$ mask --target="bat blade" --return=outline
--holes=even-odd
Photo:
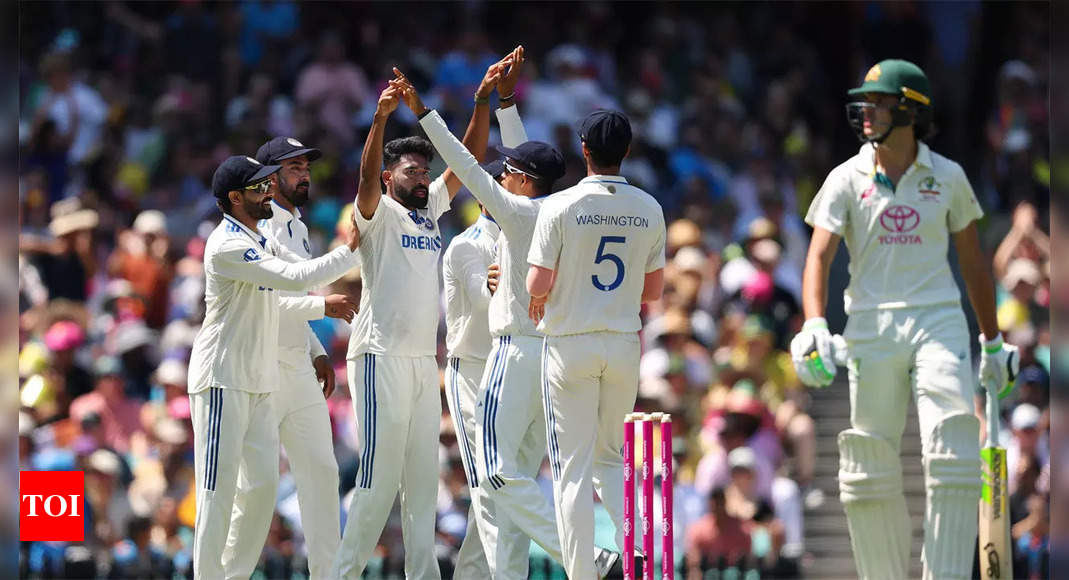
[[[979,510],[979,566],[982,579],[1009,580],[1013,579],[1010,527],[1008,508],[1006,450],[999,447],[987,446],[981,449],[982,469],[982,492]]]

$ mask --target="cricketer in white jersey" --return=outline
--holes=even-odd
[[[306,320],[323,316],[322,300],[307,298],[279,298],[279,290],[304,291],[335,280],[351,267],[358,238],[315,260],[293,263],[275,256],[287,253],[255,229],[256,220],[270,215],[269,179],[279,166],[264,166],[250,157],[234,156],[222,163],[214,175],[212,189],[226,215],[207,240],[204,259],[206,315],[194,342],[190,363],[189,388],[194,435],[197,508],[194,542],[194,575],[198,578],[225,578],[223,560],[239,474],[256,485],[247,491],[247,509],[273,512],[278,480],[278,433],[273,394],[278,388],[278,331],[280,314],[299,311]],[[258,555],[268,532],[267,526],[256,529],[246,528]]]
[[[528,259],[531,266],[526,285],[531,294],[530,313],[545,336],[542,360],[543,397],[558,524],[566,571],[570,578],[595,578],[596,571],[587,556],[594,548],[594,508],[592,492],[596,491],[615,524],[617,546],[623,546],[623,417],[633,410],[638,387],[640,348],[639,339],[641,303],[660,298],[663,281],[665,226],[662,209],[654,198],[616,174],[630,144],[631,132],[627,117],[616,111],[597,111],[584,119],[580,134],[589,175],[573,187],[553,195],[541,207]]]
[[[354,216],[360,232],[363,287],[359,313],[354,322],[347,359],[349,386],[361,436],[360,465],[340,547],[335,557],[332,574],[336,578],[359,578],[373,552],[400,487],[406,578],[440,578],[434,547],[438,461],[438,445],[441,408],[438,367],[435,359],[439,293],[437,268],[442,245],[437,219],[448,210],[460,183],[449,169],[432,183],[428,175],[434,147],[418,136],[395,140],[382,147],[383,133],[388,117],[398,106],[403,91],[392,83],[382,92],[364,150]],[[484,150],[489,128],[489,109],[484,102],[476,105],[464,142],[481,143]],[[489,94],[495,80],[484,79],[479,91]],[[386,194],[382,195],[380,182],[386,182]],[[500,66],[494,64],[487,77]]]
[[[484,214],[472,225],[453,239],[443,255],[442,270],[445,296],[448,358],[445,378],[446,396],[466,476],[473,495],[479,484],[476,468],[475,414],[480,382],[491,345],[487,316],[491,293],[488,286],[488,269],[493,262],[496,242],[500,229],[492,219]],[[454,576],[458,578],[491,578],[482,542],[477,530],[476,507],[473,503],[468,512],[467,530],[458,554]]]
[[[538,213],[554,181],[566,171],[562,155],[547,144],[527,141],[515,106],[497,111],[502,130],[505,173],[500,184],[480,167],[474,157],[454,138],[436,111],[423,116],[420,123],[443,158],[502,227],[498,242],[501,279],[489,307],[489,324],[494,343],[481,383],[481,411],[477,417],[477,465],[481,484],[474,494],[478,500],[488,496],[491,501],[478,510],[481,517],[479,532],[488,551],[488,560],[493,578],[527,578],[527,560],[520,569],[512,569],[504,563],[516,561],[515,552],[528,550],[525,539],[520,546],[498,537],[497,529],[515,525],[560,563],[562,559],[553,510],[535,482],[546,446],[544,416],[539,410],[540,396],[539,380],[542,338],[527,315],[526,258]]]
[[[295,482],[310,576],[314,579],[326,578],[340,539],[340,508],[338,467],[333,450],[331,423],[325,397],[318,376],[322,375],[329,390],[333,390],[333,369],[323,347],[304,317],[282,314],[278,328],[280,388],[275,395],[279,434]],[[260,230],[272,241],[287,249],[299,260],[311,259],[308,228],[301,219],[300,207],[307,202],[310,183],[309,163],[320,156],[319,150],[306,147],[292,137],[276,137],[259,148],[256,158],[260,163],[281,165],[277,188],[272,201],[273,215],[259,223]],[[257,529],[269,525],[273,514],[265,510],[247,510],[242,492],[254,484],[239,477],[237,497],[224,561],[229,576],[248,577],[254,571],[262,546],[250,544],[252,535],[244,533],[245,525]],[[280,292],[281,296],[300,297],[306,293]],[[323,302],[323,297],[310,297]]]
[[[983,214],[960,165],[930,150],[923,141],[932,114],[929,81],[919,67],[903,60],[886,60],[871,68],[862,86],[849,92],[865,99],[848,105],[849,119],[864,144],[856,155],[832,170],[810,207],[805,221],[814,227],[802,286],[807,321],[790,346],[800,378],[809,386],[826,387],[835,377],[835,354],[824,314],[828,272],[841,238],[850,252],[850,282],[844,298],[848,320],[845,331],[851,410],[851,428],[840,433],[840,495],[848,520],[855,560],[860,578],[899,578],[908,576],[911,527],[903,493],[899,453],[909,399],[912,395],[918,411],[927,491],[923,561],[925,578],[970,578],[977,531],[977,508],[980,490],[979,423],[971,405],[977,382],[971,371],[968,329],[946,253],[953,239],[964,280],[984,336],[980,380],[1003,387],[1016,349],[1002,343],[995,316],[993,283],[978,240],[975,223]]]

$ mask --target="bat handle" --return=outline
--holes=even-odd
[[[988,447],[997,447],[999,444],[999,407],[998,388],[993,384],[989,384],[986,388],[987,443]]]

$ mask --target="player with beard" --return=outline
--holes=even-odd
[[[391,83],[381,94],[363,152],[354,218],[360,231],[363,291],[348,350],[348,380],[360,435],[360,464],[341,544],[334,561],[332,578],[358,578],[374,550],[400,487],[406,577],[425,579],[441,577],[435,557],[435,522],[437,491],[438,446],[441,405],[436,339],[439,314],[438,264],[442,246],[438,220],[449,209],[452,198],[462,185],[449,169],[432,182],[429,168],[435,151],[427,140],[417,136],[397,139],[382,146],[386,122],[399,103],[402,90]],[[489,97],[510,57],[491,65],[475,94],[475,109],[464,138],[464,144],[482,158],[489,134]]]
[[[213,176],[212,191],[225,216],[206,241],[204,257],[206,315],[193,344],[188,385],[194,434],[196,506],[193,567],[196,578],[225,578],[223,555],[229,530],[238,477],[256,484],[242,493],[246,511],[272,513],[278,484],[278,424],[274,408],[279,382],[278,332],[281,315],[323,316],[324,306],[303,298],[279,297],[279,291],[303,292],[335,280],[353,266],[359,236],[354,227],[347,244],[315,260],[288,262],[289,252],[259,232],[257,221],[272,217],[271,190],[279,165],[264,165],[249,156],[232,156],[222,163]],[[262,524],[246,527],[251,552],[259,555],[268,531],[269,518]],[[343,301],[334,308],[341,318],[352,318],[352,305]]]
[[[326,400],[334,392],[335,376],[330,359],[304,316],[281,315],[278,334],[280,387],[275,396],[279,435],[295,481],[310,575],[312,579],[326,578],[340,540],[340,510],[338,466],[333,451],[331,426]],[[259,228],[269,240],[288,250],[293,259],[301,261],[311,258],[308,229],[301,219],[300,208],[307,203],[310,184],[310,163],[321,156],[319,149],[307,148],[293,137],[275,137],[260,147],[256,157],[261,163],[280,165],[276,191],[271,200],[272,216],[259,222]],[[267,510],[249,511],[244,501],[257,483],[240,478],[224,560],[228,577],[247,577],[251,575],[259,558],[261,545],[251,545],[252,535],[245,533],[246,528],[257,529],[269,525],[273,512]],[[306,301],[317,314],[333,307],[329,301],[342,300],[350,313],[346,318],[350,323],[355,306],[346,296],[319,297],[300,292],[280,292],[281,296]]]

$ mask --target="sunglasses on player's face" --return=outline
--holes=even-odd
[[[262,194],[266,194],[270,190],[271,184],[270,178],[258,182],[244,187],[243,189],[249,191],[257,191]]]
[[[521,174],[526,176],[534,180],[538,180],[538,177],[530,173],[524,171],[517,168],[512,165],[506,160],[503,164],[507,172],[514,174]]]

